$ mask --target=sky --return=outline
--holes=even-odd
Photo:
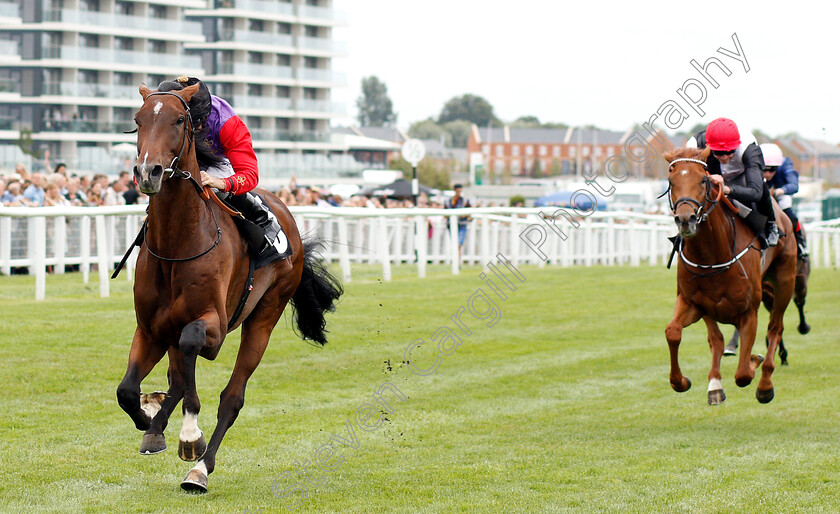
[[[346,74],[347,86],[333,91],[335,101],[344,102],[349,118],[336,120],[339,125],[353,123],[362,78],[374,75],[386,84],[401,128],[428,117],[436,118],[447,99],[469,93],[482,96],[494,106],[496,116],[507,122],[529,114],[544,122],[561,122],[571,125],[593,124],[601,128],[621,131],[648,120],[666,100],[674,100],[688,115],[674,133],[723,116],[733,119],[742,131],[759,129],[772,136],[795,131],[807,137],[840,143],[840,55],[840,31],[836,26],[840,13],[840,4],[832,2],[788,1],[743,2],[706,0],[682,2],[650,1],[568,2],[557,0],[476,1],[470,0],[333,0],[334,8],[347,14],[349,26],[336,29],[334,39],[346,43],[348,56],[334,60],[333,69]],[[728,77],[714,65],[708,70],[719,86],[714,89],[689,62],[694,59],[701,65],[714,55],[732,72]],[[690,79],[701,83],[707,94],[697,113],[676,93],[689,80],[685,93],[698,100],[703,93]],[[750,71],[740,62],[717,51],[720,47],[736,53],[735,33]]]

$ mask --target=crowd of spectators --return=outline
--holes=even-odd
[[[111,180],[105,174],[82,175],[68,171],[64,163],[58,163],[50,173],[38,172],[28,172],[22,164],[18,164],[13,173],[0,174],[0,205],[17,207],[64,206],[101,206],[143,204],[148,203],[148,197],[137,189],[130,172],[121,171],[117,179]],[[299,185],[294,177],[276,193],[287,206],[351,207],[384,208],[414,208],[413,198],[393,198],[382,196],[364,196],[359,194],[345,197],[314,186]],[[444,209],[446,200],[445,196],[431,197],[422,192],[418,197],[417,207]]]
[[[148,203],[148,197],[137,190],[129,173],[125,171],[119,173],[118,179],[112,180],[105,174],[79,175],[68,171],[64,163],[58,163],[49,173],[41,172],[29,172],[22,164],[18,164],[13,173],[0,174],[0,204],[13,207],[70,206],[102,206]]]

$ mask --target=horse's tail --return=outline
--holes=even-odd
[[[326,344],[326,327],[325,312],[333,312],[335,308],[335,302],[343,293],[343,288],[339,279],[330,273],[318,251],[324,246],[324,242],[316,237],[310,237],[303,242],[304,262],[301,281],[291,300],[294,311],[294,316],[297,326],[297,333],[304,339],[312,340],[322,345]]]

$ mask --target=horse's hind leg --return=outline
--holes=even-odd
[[[146,430],[150,427],[151,417],[141,406],[140,387],[141,382],[161,359],[165,352],[165,346],[155,341],[138,327],[135,332],[130,352],[128,368],[124,377],[117,389],[117,396],[118,402],[122,409],[130,416],[138,430]]]
[[[757,327],[757,309],[749,309],[741,318],[737,326],[740,334],[741,343],[738,366],[735,375],[735,382],[740,387],[745,387],[751,383],[755,375],[755,370],[760,363],[764,360],[763,357],[751,354],[755,340]]]
[[[184,359],[183,354],[178,348],[170,347],[168,351],[169,357],[169,367],[167,373],[169,389],[159,406],[159,410],[152,418],[150,427],[143,436],[140,448],[140,453],[145,455],[159,453],[166,450],[164,431],[168,424],[170,416],[184,395]]]
[[[720,364],[724,348],[724,342],[723,335],[718,327],[717,322],[708,316],[704,316],[703,319],[707,327],[708,339],[712,357],[712,365],[708,377],[709,382],[708,391],[708,401],[709,405],[715,405],[723,403],[726,399],[721,382]]]
[[[797,262],[797,273],[795,281],[794,302],[798,309],[799,319],[798,330],[800,334],[808,334],[811,328],[810,325],[806,322],[804,310],[804,306],[806,301],[807,291],[807,283],[810,272],[810,264],[808,256]]]
[[[271,332],[276,324],[285,305],[284,301],[279,307],[273,306],[268,308],[260,304],[260,313],[255,313],[243,324],[240,347],[231,377],[227,385],[220,395],[217,423],[206,450],[203,455],[181,483],[182,488],[189,491],[206,492],[208,475],[214,470],[216,453],[227,430],[231,427],[244,403],[244,396],[247,382],[259,363],[268,344]]]
[[[772,374],[775,368],[774,359],[776,349],[781,340],[784,329],[783,317],[787,306],[793,293],[793,284],[794,280],[792,272],[789,277],[779,277],[778,284],[776,288],[777,293],[773,311],[771,312],[767,335],[768,345],[768,355],[762,366],[762,375],[756,390],[756,397],[760,403],[769,403],[774,397],[774,389],[772,379]]]
[[[677,392],[685,392],[691,387],[691,383],[689,379],[682,375],[678,360],[678,352],[683,328],[692,324],[701,318],[701,312],[693,305],[688,303],[681,294],[678,294],[675,304],[674,314],[671,321],[667,326],[665,332],[669,347],[671,365],[670,376],[670,382],[673,389]]]

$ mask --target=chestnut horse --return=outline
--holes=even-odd
[[[324,311],[334,310],[334,302],[342,293],[341,285],[311,252],[318,243],[302,242],[291,213],[279,199],[264,190],[256,190],[272,208],[288,239],[292,255],[254,271],[252,283],[248,282],[250,254],[234,222],[219,206],[199,196],[198,167],[188,103],[199,85],[172,92],[154,92],[142,84],[143,105],[136,114],[138,158],[133,174],[141,191],[150,196],[145,236],[137,259],[134,295],[137,324],[131,347],[127,371],[117,390],[118,403],[144,434],[140,449],[141,454],[159,453],[167,448],[163,434],[171,414],[183,397],[183,424],[180,432],[179,455],[183,460],[199,460],[180,485],[186,490],[206,492],[208,475],[214,470],[216,452],[243,405],[246,384],[262,358],[272,332],[289,300],[296,310],[296,324],[303,338],[326,344]],[[200,404],[196,389],[195,367],[198,355],[213,361],[219,352],[227,334],[241,324],[241,342],[231,377],[220,396],[217,424],[208,444],[197,424]],[[141,396],[140,384],[166,352],[169,357],[168,392]],[[239,303],[246,289],[251,290],[244,307]]]
[[[775,369],[774,356],[783,332],[783,316],[793,294],[797,251],[790,221],[774,201],[773,206],[780,229],[784,234],[777,245],[762,252],[753,231],[742,219],[725,208],[722,190],[713,188],[705,165],[711,150],[682,149],[663,155],[669,163],[669,191],[673,214],[682,240],[677,275],[677,295],[673,317],[665,331],[671,359],[670,384],[676,392],[686,392],[691,386],[690,380],[681,373],[678,360],[678,352],[683,329],[702,318],[706,325],[713,363],[709,372],[708,404],[719,404],[726,399],[721,383],[720,364],[725,342],[717,323],[733,324],[739,329],[742,340],[735,381],[739,387],[746,387],[754,379],[756,369],[763,361],[761,378],[757,386],[756,397],[760,403],[769,403],[775,395],[771,375]],[[759,355],[751,355],[757,329],[757,312],[761,301],[763,279],[773,284],[775,294],[768,330],[768,354],[766,359]]]

